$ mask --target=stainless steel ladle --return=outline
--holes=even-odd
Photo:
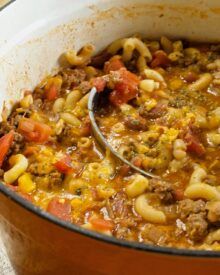
[[[124,158],[112,148],[112,146],[108,143],[106,139],[100,130],[97,123],[96,124],[95,113],[95,109],[97,109],[97,107],[99,100],[103,93],[98,93],[95,87],[93,87],[90,92],[89,100],[88,101],[88,105],[89,115],[91,123],[94,136],[98,143],[104,148],[108,148],[115,157],[121,160],[121,161],[129,166],[136,171],[147,177],[160,179],[160,177],[150,172],[145,171],[137,167],[130,162]]]

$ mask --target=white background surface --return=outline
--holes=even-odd
[[[1,237],[0,238],[0,274],[3,275],[15,275],[15,272],[14,272],[6,253],[4,246],[2,242]]]
[[[5,250],[4,246],[2,242],[1,237],[0,238],[0,274],[3,275],[15,275],[15,273],[14,273],[10,263],[8,259],[7,254]],[[9,1],[7,0],[0,0],[0,7],[7,3]]]

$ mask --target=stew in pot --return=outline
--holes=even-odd
[[[160,41],[151,41],[136,36],[115,41],[99,54],[94,56],[94,47],[90,44],[85,46],[78,52],[71,50],[64,54],[69,66],[61,69],[56,75],[46,77],[33,91],[25,91],[24,96],[14,107],[9,117],[4,116],[0,126],[0,173],[3,184],[7,185],[27,200],[65,221],[121,239],[169,247],[216,250],[220,250],[220,46],[215,44],[198,44],[180,40],[172,41],[165,37],[161,37]],[[105,100],[95,115],[100,128],[108,141],[120,154],[140,168],[155,173],[161,179],[149,179],[135,172],[115,158],[108,152],[103,152],[92,134],[87,105],[90,89],[95,86],[99,93],[105,93]]]

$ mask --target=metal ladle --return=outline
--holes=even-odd
[[[139,168],[124,158],[112,148],[113,147],[109,144],[99,128],[95,118],[95,109],[97,109],[97,107],[100,97],[103,93],[98,93],[95,87],[93,87],[90,92],[88,103],[89,116],[94,136],[98,143],[104,148],[108,148],[115,157],[116,157],[136,171],[147,177],[160,179],[160,177],[150,172],[145,171]]]

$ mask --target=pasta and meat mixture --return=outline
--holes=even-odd
[[[159,41],[151,41],[135,36],[115,41],[99,54],[94,56],[94,48],[90,43],[77,52],[72,50],[64,54],[69,66],[63,67],[56,75],[46,77],[33,91],[25,91],[24,97],[15,105],[9,117],[4,116],[0,126],[0,168],[1,181],[27,200],[65,221],[121,239],[162,246],[195,249],[220,250],[220,74],[220,45],[198,44],[185,41],[172,41],[163,36]],[[101,130],[114,149],[139,168],[154,173],[159,178],[149,178],[137,173],[101,148],[93,136],[87,108],[89,93],[92,87],[96,87],[97,91],[103,94],[102,101],[96,113],[96,118]]]

